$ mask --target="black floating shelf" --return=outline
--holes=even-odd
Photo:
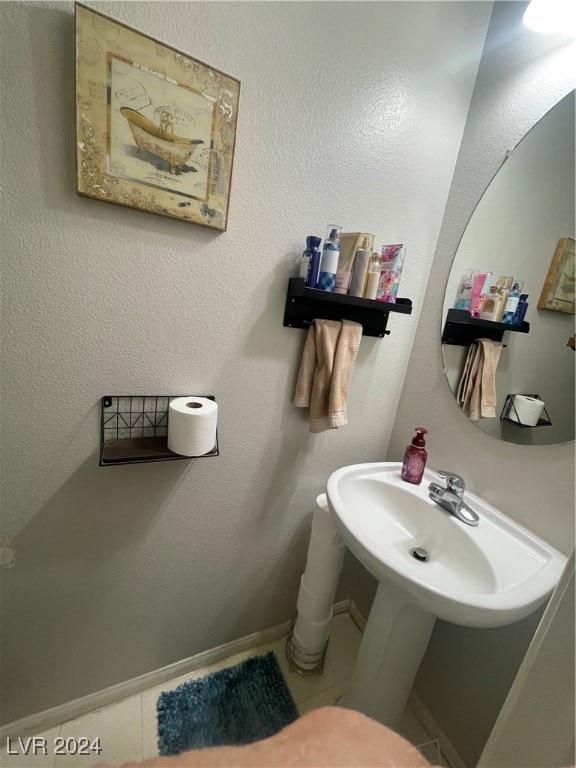
[[[398,298],[395,303],[383,302],[313,289],[305,287],[305,278],[294,277],[289,280],[283,326],[288,327],[306,329],[313,323],[314,319],[349,320],[362,324],[364,335],[381,338],[390,333],[386,328],[390,311],[409,315],[412,311],[412,303],[410,299]]]
[[[503,335],[506,331],[528,333],[530,329],[530,324],[524,321],[521,325],[514,325],[473,318],[468,310],[449,309],[443,331],[442,338],[442,344],[468,346],[480,338],[487,338],[493,341],[502,341]]]
[[[105,466],[210,457],[219,455],[218,438],[216,434],[216,444],[213,450],[199,457],[189,457],[173,453],[167,446],[167,434],[169,407],[171,401],[183,395],[167,396],[104,396],[101,400],[101,417],[100,466]],[[213,395],[201,395],[207,399],[216,400]]]

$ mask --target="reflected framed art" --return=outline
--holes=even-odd
[[[561,238],[558,243],[537,305],[539,309],[547,309],[571,314],[575,314],[575,241],[571,238]]]

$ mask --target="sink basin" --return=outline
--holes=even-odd
[[[546,600],[559,579],[567,558],[545,542],[472,493],[465,492],[464,499],[480,518],[478,527],[467,526],[428,497],[428,483],[438,481],[437,474],[427,470],[419,487],[400,480],[401,463],[370,463],[347,466],[334,472],[327,482],[327,498],[332,517],[347,546],[377,579],[379,584],[361,644],[354,672],[344,704],[396,729],[398,725],[437,618],[465,626],[487,628],[510,624],[527,616]],[[416,559],[412,552],[415,548],[425,560]]]
[[[426,470],[420,486],[410,485],[400,479],[401,463],[372,463],[348,466],[334,472],[328,480],[327,496],[333,518],[349,548],[379,581],[388,581],[405,590],[418,605],[442,619],[469,627],[496,627],[512,623],[530,614],[545,601],[556,585],[566,561],[565,557],[539,538],[473,494],[466,492],[463,498],[480,516],[480,526],[472,527],[461,522],[429,498],[427,489],[430,482],[442,482],[434,472]],[[416,547],[424,548],[430,559],[426,562],[417,561],[409,552]]]

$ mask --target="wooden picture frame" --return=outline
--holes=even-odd
[[[575,315],[575,240],[571,238],[563,238],[559,240],[537,305],[538,309],[546,309]]]
[[[240,90],[239,80],[81,4],[76,2],[76,165],[77,191],[80,195],[225,231],[227,226]]]

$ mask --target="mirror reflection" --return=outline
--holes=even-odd
[[[575,407],[574,295],[575,125],[575,99],[572,91],[541,119],[508,156],[481,199],[470,220],[457,250],[447,284],[443,310],[443,359],[448,382],[465,414],[484,432],[505,441],[529,445],[555,444],[574,440]],[[478,379],[475,397],[482,399],[482,366],[484,362],[484,398],[490,399],[491,365],[496,367],[492,379],[495,403],[492,416],[478,415],[478,409],[462,402],[465,389],[472,391],[475,374]],[[479,318],[462,334],[467,338],[455,340],[447,330],[448,312],[457,306],[466,308],[466,316]],[[499,337],[495,325],[498,298],[503,300],[502,310],[512,313],[502,318],[515,322]],[[480,295],[470,296],[474,286],[462,288],[463,278],[469,270],[476,270],[477,286],[485,274]],[[480,345],[473,340],[487,337],[497,340]]]

